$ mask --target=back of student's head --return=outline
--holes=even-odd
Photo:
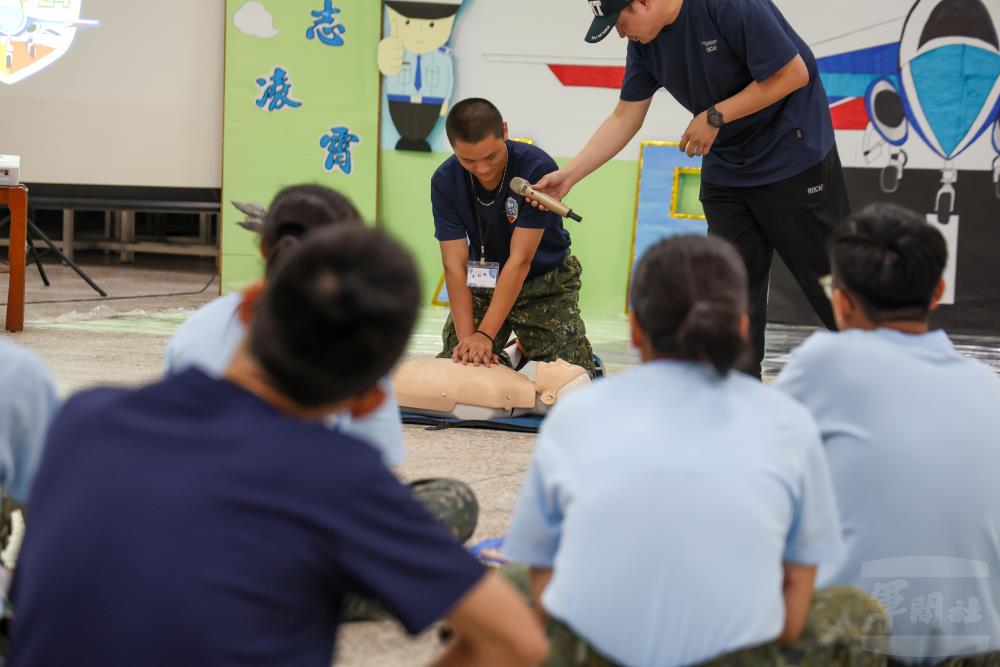
[[[737,252],[729,243],[716,237],[678,236],[661,241],[644,254],[635,270],[631,297],[634,316],[656,356],[676,359],[708,361],[721,374],[725,374],[737,364],[746,348],[742,321],[747,309],[747,278],[744,264]]]
[[[457,142],[476,144],[488,138],[502,138],[504,134],[504,121],[497,107],[487,100],[480,98],[469,98],[461,101],[453,106],[446,119],[446,133],[452,146]]]
[[[297,247],[292,248],[279,259],[253,317],[249,338],[250,352],[280,391],[303,407],[322,407],[360,394],[369,389],[395,365],[405,348],[418,314],[420,292],[416,267],[409,253],[386,234],[360,225],[339,225],[309,232]]]
[[[305,184],[283,188],[272,201],[261,229],[261,244],[266,254],[268,273],[278,257],[295,244],[309,231],[324,226],[343,223],[362,224],[363,218],[348,198],[331,188],[314,184]]]
[[[836,228],[828,245],[835,284],[854,296],[865,315],[874,323],[894,320],[927,318],[935,291],[947,263],[947,246],[943,235],[921,216],[911,210],[892,204],[878,203],[867,207]]]

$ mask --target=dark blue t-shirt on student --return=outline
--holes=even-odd
[[[763,82],[800,54],[809,71],[809,83],[780,101],[756,113],[724,125],[703,164],[703,179],[709,183],[732,187],[765,185],[787,179],[822,161],[834,145],[834,133],[825,90],[821,83],[814,55],[770,0],[684,0],[677,19],[649,44],[630,42],[621,98],[626,101],[648,100],[661,86],[695,116],[739,92],[754,81]]]
[[[560,217],[550,212],[543,212],[526,203],[524,197],[510,191],[509,182],[513,177],[520,177],[533,184],[545,175],[558,169],[555,161],[539,148],[522,142],[507,141],[508,155],[507,172],[496,194],[484,192],[476,179],[463,168],[455,156],[450,157],[436,171],[432,178],[431,197],[435,228],[435,237],[441,242],[468,238],[470,242],[470,260],[480,260],[480,239],[474,206],[478,207],[486,238],[486,260],[504,265],[509,258],[511,241],[515,227],[545,230],[532,262],[528,278],[534,278],[559,266],[567,256],[570,245],[570,237]],[[513,223],[508,218],[508,199],[512,199],[517,215]]]
[[[140,390],[95,390],[71,399],[53,425],[32,498],[30,534],[26,536],[14,581],[13,604],[17,612],[8,666],[99,665],[103,667],[220,666],[329,667],[346,592],[375,596],[412,632],[420,631],[447,612],[481,577],[484,569],[410,495],[367,444],[285,415],[236,385],[191,370]]]

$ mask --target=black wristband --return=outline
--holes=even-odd
[[[474,332],[481,334],[486,337],[492,342],[490,343],[495,343],[495,341],[494,337],[493,337],[481,330],[478,329]]]

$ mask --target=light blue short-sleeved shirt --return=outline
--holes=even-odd
[[[246,327],[240,320],[237,312],[243,297],[241,293],[233,292],[210,302],[191,315],[174,334],[166,348],[164,358],[165,375],[171,375],[196,366],[212,377],[221,377],[228,367],[246,332]],[[353,419],[346,413],[331,417],[330,425],[371,444],[381,451],[383,460],[388,467],[400,464],[405,458],[400,411],[391,380],[385,377],[379,385],[386,391],[386,400],[373,414],[360,419]]]
[[[836,567],[820,567],[817,586],[856,585],[876,596],[893,618],[892,651],[900,660],[914,664],[936,664],[945,657],[1000,649],[1000,379],[984,366],[959,354],[943,331],[919,335],[882,329],[816,333],[794,352],[775,385],[811,410],[821,431],[838,498],[848,558]]]
[[[721,378],[707,365],[693,362],[657,361],[601,381],[562,400],[543,424],[535,454],[509,529],[505,551],[514,560],[555,571],[541,599],[547,611],[574,629],[607,657],[627,665],[665,667],[691,664],[776,639],[784,627],[783,562],[817,564],[842,557],[842,544],[832,487],[816,426],[801,405],[737,372]]]
[[[45,364],[34,354],[0,336],[0,387],[5,388],[0,394],[0,487],[18,502],[28,503],[31,486],[42,455],[47,429],[59,406],[58,394],[51,373]]]
[[[442,47],[420,55],[409,51],[404,51],[403,66],[395,76],[386,77],[385,88],[390,101],[422,104],[441,104],[451,98],[454,85],[454,65],[452,51],[449,47]]]

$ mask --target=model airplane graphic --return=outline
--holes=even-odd
[[[37,46],[44,42],[47,36],[60,36],[63,31],[70,29],[84,29],[98,26],[100,21],[90,20],[62,21],[49,19],[40,14],[32,14],[25,0],[0,0],[0,41],[4,42],[5,69],[11,70],[14,64],[15,44],[24,44],[31,59],[37,58]]]

